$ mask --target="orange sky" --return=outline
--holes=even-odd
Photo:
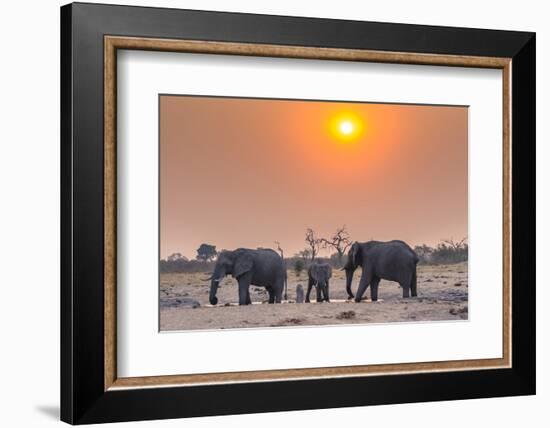
[[[160,245],[162,258],[176,251],[192,259],[202,242],[213,244],[219,249],[270,247],[278,240],[288,256],[304,248],[304,230],[310,226],[321,236],[328,236],[339,226],[346,225],[352,239],[360,241],[402,239],[413,245],[424,243],[433,245],[443,238],[461,238],[467,236],[468,110],[462,107],[246,99],[162,95],[160,100]],[[343,115],[352,118],[354,126],[363,128],[357,135],[347,141],[331,132],[331,124]]]

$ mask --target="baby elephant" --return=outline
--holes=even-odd
[[[303,288],[301,284],[298,284],[296,288],[296,303],[300,303],[298,304],[304,303],[304,293]]]
[[[305,301],[306,303],[310,303],[310,295],[311,289],[314,285],[317,290],[317,302],[321,302],[324,301],[329,302],[329,281],[332,275],[332,270],[329,264],[325,263],[321,263],[313,262],[308,270],[308,288]]]

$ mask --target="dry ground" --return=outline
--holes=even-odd
[[[298,278],[293,271],[288,270],[288,303],[270,305],[266,303],[267,295],[265,289],[251,286],[250,292],[253,305],[238,306],[238,293],[236,281],[228,276],[222,283],[217,294],[219,301],[216,307],[209,306],[209,282],[203,280],[207,274],[201,273],[162,274],[160,289],[160,325],[162,331],[173,330],[217,329],[260,327],[398,322],[454,320],[468,319],[468,275],[466,262],[454,265],[418,266],[418,298],[403,299],[401,289],[395,282],[381,281],[379,288],[379,302],[364,301],[360,303],[346,301],[344,271],[334,270],[330,285],[331,303],[294,304],[296,285],[301,284],[305,291],[307,287],[307,273],[303,272]],[[352,290],[356,290],[361,272],[359,268],[355,274]],[[314,302],[315,292],[313,288],[311,297]],[[371,296],[368,289],[365,296]]]

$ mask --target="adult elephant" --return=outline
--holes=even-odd
[[[350,299],[354,297],[351,287],[354,272],[360,265],[362,269],[362,274],[355,298],[355,302],[359,302],[370,284],[371,290],[371,300],[375,302],[378,298],[378,287],[381,279],[398,282],[403,290],[403,297],[407,299],[411,293],[412,297],[417,297],[417,281],[416,268],[419,258],[409,245],[399,239],[387,242],[371,241],[363,243],[355,242],[349,250],[347,263],[343,268],[346,272],[346,290]]]
[[[308,287],[305,300],[306,303],[310,303],[310,293],[313,286],[316,286],[317,302],[319,303],[324,301],[329,302],[329,281],[332,276],[332,269],[328,263],[313,262],[308,269]]]
[[[250,284],[261,287],[265,287],[269,295],[269,303],[281,303],[283,291],[284,290],[286,299],[286,272],[282,258],[274,251],[270,249],[252,249],[241,248],[231,251],[224,251],[219,254],[211,279],[211,284],[209,300],[212,305],[216,305],[218,301],[216,294],[221,280],[227,275],[231,274],[238,282],[239,305],[244,305],[251,304],[249,289]]]

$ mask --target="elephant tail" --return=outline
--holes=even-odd
[[[287,274],[285,270],[284,281],[285,290],[284,295],[284,300],[288,300],[287,289]]]

